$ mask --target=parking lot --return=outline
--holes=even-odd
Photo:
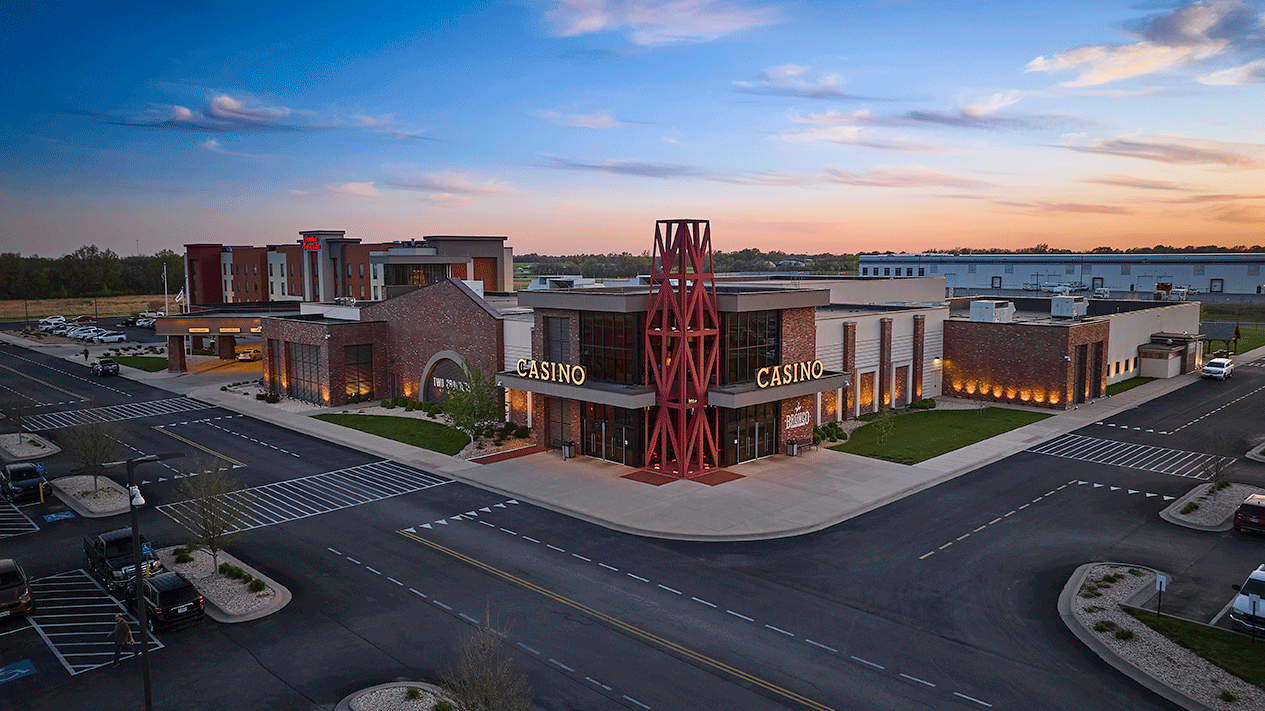
[[[28,619],[31,625],[70,674],[76,675],[110,664],[113,656],[113,643],[108,637],[115,623],[114,615],[122,611],[138,642],[147,637],[151,652],[164,647],[154,635],[143,635],[135,618],[121,603],[107,593],[94,579],[81,569],[36,579],[30,584],[38,606]]]
[[[0,500],[0,539],[21,535],[39,530],[38,526],[20,509],[4,500]]]

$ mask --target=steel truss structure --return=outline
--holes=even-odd
[[[645,344],[646,385],[656,388],[656,409],[647,416],[645,466],[667,475],[682,478],[694,477],[719,466],[718,429],[715,408],[708,408],[708,388],[716,381],[719,355],[719,326],[709,220],[662,220],[656,222],[655,243],[651,265],[650,299],[646,317]]]

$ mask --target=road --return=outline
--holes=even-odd
[[[1147,469],[1107,463],[1073,441],[1060,456],[1026,451],[818,533],[778,541],[722,544],[670,542],[628,536],[415,470],[212,407],[158,413],[174,394],[120,378],[97,380],[68,363],[4,345],[0,385],[47,404],[35,411],[66,418],[85,408],[110,408],[132,453],[185,452],[188,458],[146,466],[142,528],[158,547],[183,542],[187,536],[175,519],[181,479],[219,454],[237,481],[260,492],[251,524],[230,550],[292,590],[294,601],[276,616],[231,626],[214,623],[158,636],[164,646],[151,654],[157,708],[328,708],[358,688],[399,678],[437,680],[473,622],[490,618],[530,677],[539,709],[671,709],[685,706],[754,709],[1174,708],[1102,662],[1068,632],[1054,610],[1058,593],[1074,569],[1088,560],[1119,560],[1167,569],[1194,586],[1227,586],[1260,561],[1260,541],[1232,534],[1204,534],[1166,524],[1156,513],[1199,480],[1161,471],[1178,456],[1193,460],[1221,433],[1240,453],[1253,434],[1249,414],[1261,406],[1265,369],[1242,369],[1230,382],[1200,382],[1073,436],[1162,449]],[[140,696],[136,662],[69,674],[48,643],[25,622],[0,622],[0,666],[29,659],[38,672],[4,683],[0,709],[135,708]],[[60,503],[22,509],[41,529],[0,540],[4,556],[18,557],[36,577],[66,575],[82,566],[81,535],[122,525],[120,519],[43,521]],[[1237,462],[1235,479],[1265,479],[1263,466]],[[1184,608],[1203,615],[1206,595],[1191,594]],[[66,430],[55,426],[40,433],[56,441]],[[323,476],[338,478],[340,499]],[[51,471],[70,467],[54,457]]]

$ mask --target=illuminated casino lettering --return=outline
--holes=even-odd
[[[824,365],[819,359],[814,361],[795,363],[760,368],[756,373],[756,384],[760,388],[785,385],[812,380],[820,379],[824,373]]]
[[[516,363],[516,371],[519,376],[538,380],[578,385],[582,385],[586,379],[586,372],[582,366],[542,361],[519,359]]]

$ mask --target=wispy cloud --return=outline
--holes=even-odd
[[[1250,224],[1265,223],[1265,209],[1256,206],[1236,205],[1229,205],[1213,208],[1210,212],[1212,219],[1219,221],[1240,224]]]
[[[760,78],[755,81],[733,81],[733,86],[739,91],[751,93],[819,99],[880,101],[885,99],[848,94],[842,90],[843,78],[838,74],[810,73],[811,67],[791,64],[784,64],[765,69],[760,74]]]
[[[384,114],[376,117],[363,114],[356,114],[352,117],[357,126],[376,127],[392,125],[396,123],[395,114]]]
[[[466,206],[475,202],[472,198],[455,195],[451,193],[439,193],[417,198],[417,201],[429,204],[437,207],[450,208],[457,208]]]
[[[623,31],[634,44],[645,46],[707,42],[777,22],[781,17],[776,9],[767,7],[745,7],[737,3],[707,0],[555,0],[553,7],[544,14],[556,35],[571,37],[606,31]]]
[[[1238,67],[1234,67],[1198,76],[1196,80],[1207,85],[1240,85],[1258,83],[1265,83],[1265,60],[1257,60]]]
[[[866,172],[847,171],[836,167],[826,168],[823,179],[828,182],[855,186],[901,188],[948,187],[962,189],[979,188],[989,186],[986,182],[939,172],[925,166],[915,165],[911,166],[878,166]]]
[[[396,176],[382,184],[393,188],[440,194],[445,193],[493,197],[519,194],[519,190],[512,183],[491,178],[484,179],[470,176],[464,173],[446,172],[413,173],[404,168],[388,166],[387,170]]]
[[[1141,178],[1125,175],[1109,175],[1085,179],[1081,181],[1085,183],[1121,187],[1171,191],[1189,191],[1189,187],[1177,183]]]
[[[1076,71],[1076,78],[1061,83],[1068,87],[1093,86],[1178,68],[1238,50],[1257,41],[1259,21],[1253,8],[1240,0],[1207,0],[1187,4],[1136,23],[1122,32],[1137,41],[1130,44],[1094,44],[1071,48],[1049,57],[1040,56],[1026,64],[1026,71],[1051,73],[1069,70]]]
[[[962,107],[954,111],[914,110],[895,115],[875,115],[868,109],[847,112],[831,111],[820,113],[811,113],[806,116],[791,112],[787,119],[793,123],[825,125],[859,125],[897,127],[925,127],[929,125],[947,127],[989,130],[1030,130],[1073,127],[1085,125],[1085,120],[1072,117],[1052,114],[1038,115],[997,115],[992,113],[1012,103],[1000,94],[980,103]]]
[[[555,156],[544,156],[550,167],[563,170],[594,172],[625,176],[665,179],[690,179],[738,185],[765,186],[803,186],[815,182],[798,174],[773,171],[751,171],[729,174],[688,165],[642,161],[610,159],[598,162],[586,162]]]
[[[590,114],[565,114],[555,111],[547,111],[540,110],[531,112],[532,116],[544,119],[560,125],[585,128],[604,129],[616,128],[626,126],[626,123],[612,117],[609,112],[600,111]]]
[[[1203,139],[1192,139],[1171,135],[1153,136],[1123,136],[1095,141],[1087,145],[1065,145],[1068,149],[1080,152],[1102,154],[1176,164],[1193,164],[1216,165],[1241,169],[1262,167],[1262,162],[1257,156],[1265,155],[1265,145],[1258,144],[1228,143]]]
[[[1202,194],[1189,196],[1182,198],[1167,200],[1164,202],[1195,204],[1221,202],[1234,202],[1246,200],[1265,200],[1265,195],[1237,194]]]
[[[201,144],[204,148],[212,152],[224,155],[254,160],[260,160],[273,157],[268,155],[260,154],[250,154],[231,151],[226,149],[220,141],[216,139],[207,139]]]
[[[1017,201],[993,201],[998,205],[1042,212],[1124,215],[1132,214],[1132,211],[1122,207],[1107,205],[1070,202],[1056,202],[1034,201],[1029,202]]]
[[[312,121],[308,116],[286,107],[264,105],[258,102],[246,101],[224,94],[218,94],[211,97],[199,113],[183,106],[171,106],[168,115],[162,118],[147,118],[130,121],[109,121],[115,125],[174,131],[238,133],[259,132],[277,132],[319,130],[330,127]]]
[[[296,190],[286,190],[290,200],[296,202],[302,202],[312,195],[312,191]]]
[[[906,137],[878,137],[860,127],[840,125],[827,125],[809,129],[788,129],[777,134],[782,140],[792,143],[810,143],[826,141],[846,145],[851,145],[889,151],[928,154],[941,154],[962,152],[956,149]]]
[[[374,182],[348,182],[335,185],[326,185],[327,189],[334,193],[346,196],[360,198],[375,198],[379,196]]]

